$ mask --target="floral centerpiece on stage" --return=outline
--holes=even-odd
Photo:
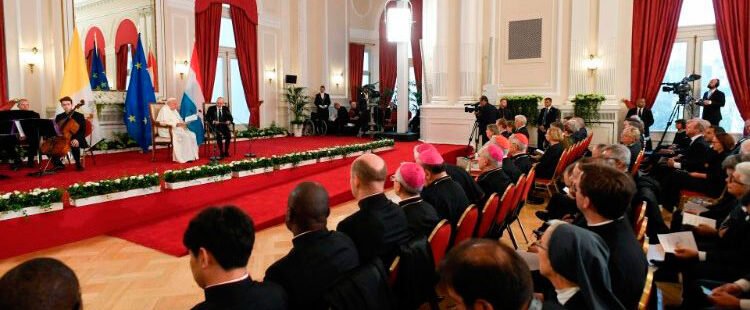
[[[184,169],[176,170],[166,170],[163,175],[167,188],[174,189],[216,182],[230,179],[232,170],[230,164],[217,164],[213,165],[206,165],[196,166]]]
[[[37,188],[26,192],[16,191],[5,193],[0,195],[0,220],[4,220],[22,216],[30,215],[54,211],[62,209],[62,190],[55,188]]]
[[[108,201],[122,199],[155,193],[160,191],[160,180],[158,172],[151,174],[142,174],[107,180],[102,180],[94,182],[86,182],[82,184],[76,183],[67,188],[71,200],[71,204],[75,206],[81,206]]]

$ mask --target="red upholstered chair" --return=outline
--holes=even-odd
[[[471,238],[475,230],[479,215],[478,209],[473,204],[467,207],[462,215],[459,219],[457,226],[457,232],[453,244],[456,245],[460,244],[463,241]]]
[[[441,220],[433,230],[428,238],[428,242],[430,243],[436,270],[438,268],[439,264],[445,255],[450,242],[452,230],[450,223],[446,220]]]
[[[520,211],[519,205],[524,188],[524,185],[526,178],[522,175],[515,187],[514,193],[511,197],[510,209],[508,214],[506,218],[506,223],[503,225],[507,228],[511,241],[516,249],[518,248],[516,240],[513,232],[511,227],[512,223],[516,220]],[[528,243],[528,239],[523,232],[526,243]]]
[[[680,190],[680,199],[678,207],[682,210],[686,202],[692,199],[699,198],[708,201],[713,204],[721,198],[721,196],[718,198],[712,198],[707,195],[703,193],[690,191],[686,190]],[[722,196],[725,194],[726,188],[722,194]]]
[[[569,159],[570,149],[563,150],[563,152],[559,160],[553,175],[550,179],[546,179],[540,178],[534,180],[536,188],[545,189],[551,198],[554,188],[555,192],[560,191],[557,187],[557,180],[562,173],[567,164]]]
[[[641,164],[644,158],[644,150],[641,150],[638,155],[635,161],[631,170],[631,175],[633,176],[637,176]]]
[[[394,260],[390,266],[389,271],[389,277],[388,281],[390,286],[392,287],[395,285],[397,277],[398,268],[400,260],[400,256],[397,256]]]
[[[498,212],[500,199],[496,193],[492,193],[484,206],[477,230],[476,237],[480,238],[484,238],[489,232],[493,225]]]
[[[498,213],[495,219],[495,223],[489,236],[491,238],[496,239],[502,237],[503,232],[506,226],[507,219],[512,213],[513,206],[512,206],[514,194],[517,188],[514,184],[510,184],[507,188],[500,200]]]
[[[652,297],[652,292],[654,289],[653,285],[654,283],[654,277],[655,267],[649,267],[644,287],[641,298],[640,298],[637,310],[645,310],[650,308],[649,305],[651,301]],[[656,307],[651,308],[657,309],[661,309],[660,305],[656,305]],[[661,298],[656,298],[657,303],[660,303]],[[657,295],[660,293],[656,287]]]
[[[648,217],[645,217],[638,221],[636,225],[637,231],[635,231],[637,240],[642,241],[646,238],[646,234],[648,222]]]
[[[636,234],[639,230],[638,226],[638,222],[639,224],[643,219],[645,217],[647,204],[646,205],[646,201],[643,201],[638,207],[635,211],[636,216],[633,225],[634,223],[634,230]]]

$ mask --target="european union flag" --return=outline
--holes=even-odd
[[[139,35],[136,52],[132,66],[130,79],[126,95],[124,120],[129,134],[139,145],[144,151],[148,151],[151,141],[151,123],[149,111],[149,103],[156,102],[153,86],[147,68],[147,64],[140,36]]]
[[[98,51],[95,43],[94,45],[91,69],[90,76],[91,90],[109,90],[108,82],[103,65],[99,56]]]

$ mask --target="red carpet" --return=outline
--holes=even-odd
[[[353,199],[349,190],[349,165],[352,158],[254,176],[177,190],[166,190],[162,193],[76,208],[67,208],[61,211],[0,222],[0,235],[5,236],[0,242],[0,259],[108,233],[173,255],[185,255],[186,251],[181,242],[182,234],[190,218],[203,207],[213,205],[238,205],[253,217],[257,231],[283,222],[287,195],[297,183],[307,180],[319,181],[329,190],[332,206]],[[290,139],[269,141],[268,148],[285,150],[278,153],[286,153],[298,150],[316,148],[328,145],[345,144],[344,138],[327,137],[323,139]],[[397,143],[395,150],[380,153],[388,164],[389,173],[393,173],[400,162],[412,159],[412,149],[415,143]],[[170,169],[174,167],[160,169],[155,166],[147,167],[152,163],[144,161],[140,168],[124,164],[120,169],[128,174]],[[449,162],[462,152],[463,146],[437,146]],[[259,142],[253,142],[254,152],[269,156]],[[97,157],[97,165],[101,165],[98,159],[121,154],[114,154]],[[121,175],[116,173],[116,164],[110,167],[114,176]],[[79,174],[93,173],[94,168]],[[348,143],[362,140],[349,139]],[[117,156],[127,161],[127,156]],[[81,180],[75,178],[71,183]]]

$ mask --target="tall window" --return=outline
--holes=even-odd
[[[409,76],[408,83],[408,92],[409,90],[408,98],[410,115],[410,119],[417,115],[415,114],[419,108],[417,104],[416,96],[417,90],[414,67],[413,66],[413,58],[411,46],[411,42],[407,45],[408,53]],[[394,89],[391,102],[399,106],[398,97],[397,98],[398,90],[398,83],[394,84]]]
[[[213,93],[210,101],[215,102],[218,97],[223,97],[228,104],[236,124],[247,124],[249,117],[249,112],[239,71],[239,66],[236,54],[233,27],[228,5],[224,5],[224,10],[220,28],[219,41],[219,49]]]
[[[370,53],[366,48],[364,52],[363,63],[363,69],[362,86],[369,84],[370,84]]]
[[[721,81],[718,89],[726,94],[726,103],[722,110],[722,120],[720,124],[727,132],[741,133],[744,123],[737,109],[724,66],[716,34],[716,27],[712,0],[684,0],[678,25],[677,35],[663,82],[677,82],[687,75],[694,73],[702,75],[703,79],[693,82],[694,96],[701,97],[707,89],[707,85],[710,79],[717,78]],[[678,98],[674,94],[660,91],[652,108],[655,120],[652,130],[663,130]],[[675,118],[682,118],[684,115],[679,115]]]

